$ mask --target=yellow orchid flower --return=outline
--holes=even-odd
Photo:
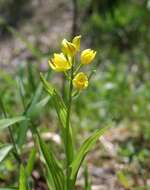
[[[73,57],[77,52],[78,50],[79,52],[80,46],[80,42],[81,36],[77,36],[73,38],[72,42],[70,42],[65,39],[63,39],[61,45],[62,43],[62,49],[63,53],[69,56]]]
[[[96,51],[89,49],[85,49],[87,50],[83,50],[81,54],[81,63],[84,64],[90,64],[92,62],[96,55]]]
[[[76,51],[79,51],[80,49],[80,45],[81,35],[77,36],[75,36],[72,41],[72,42],[75,46],[76,47]]]
[[[76,52],[76,48],[74,44],[70,42],[65,39],[62,41],[62,49],[63,53],[67,55],[72,57],[73,56],[74,56]]]
[[[51,60],[49,60],[49,66],[54,70],[60,72],[64,72],[70,69],[72,65],[71,64],[66,58],[63,53],[57,54],[59,53],[55,53],[53,59]]]
[[[81,90],[82,90],[88,87],[88,78],[86,74],[82,72],[78,73],[74,78],[73,81],[73,85],[76,89]]]

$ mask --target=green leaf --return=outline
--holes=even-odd
[[[12,150],[13,146],[9,144],[5,145],[0,146],[0,162],[2,162],[11,150]]]
[[[39,76],[41,76],[41,80],[44,86],[44,88],[52,98],[54,102],[54,105],[56,109],[58,117],[62,127],[65,128],[66,126],[66,118],[67,114],[66,107],[62,99],[58,93],[57,92],[55,88],[47,82],[42,74]]]
[[[81,146],[78,153],[77,154],[71,165],[71,175],[70,179],[73,186],[74,186],[78,172],[79,169],[84,159],[88,152],[92,149],[94,145],[101,135],[103,135],[108,128],[109,127],[105,127],[103,128],[102,128],[98,130],[88,138],[87,138]]]
[[[44,141],[41,139],[39,135],[38,136],[40,148],[42,152],[46,165],[51,176],[53,181],[53,182],[52,186],[53,184],[55,185],[55,189],[58,190],[65,190],[65,178],[62,168],[60,166],[58,161],[54,156],[51,150],[51,147],[49,150],[48,148]]]
[[[20,172],[19,185],[19,190],[27,190],[27,181],[25,171],[25,169],[23,165],[22,164],[20,168]]]
[[[42,87],[41,83],[37,88],[34,95],[29,104],[26,108],[25,113],[24,111],[24,115],[25,115],[29,118],[31,118],[32,111],[34,110],[35,106],[38,102],[41,96],[43,87]],[[21,124],[21,128],[20,126],[18,133],[17,143],[19,146],[20,147],[22,146],[26,138],[26,134],[28,130],[29,126],[29,122],[27,119],[25,122],[24,120]]]
[[[20,122],[27,119],[26,118],[26,117],[21,116],[19,117],[10,118],[2,119],[0,121],[0,131],[1,131],[6,128],[16,123]]]
[[[37,116],[38,114],[42,112],[43,108],[46,106],[50,99],[50,97],[48,96],[44,98],[37,103],[33,106],[31,107],[29,113],[28,111],[28,116],[32,118]]]
[[[30,176],[33,170],[34,165],[36,157],[36,150],[37,149],[33,148],[30,153],[26,168],[26,172],[28,177]]]
[[[91,186],[91,182],[90,182],[88,169],[87,164],[85,164],[84,169],[84,190],[92,190]]]
[[[25,89],[23,81],[23,79],[19,77],[17,77],[17,80],[16,78],[18,87],[20,97],[22,102],[23,107],[25,107],[25,98],[24,100],[25,93]]]
[[[22,122],[21,122],[19,127],[18,130],[17,134],[18,134],[17,140],[17,144],[20,148],[22,146],[25,141],[26,137],[26,134],[29,126],[29,122],[30,121],[26,120]]]
[[[42,84],[39,84],[39,85],[36,90],[30,102],[25,111],[25,113],[29,118],[30,116],[30,115],[32,112],[35,106],[38,102],[42,94],[43,88]]]
[[[55,107],[58,117],[61,127],[60,130],[61,130],[62,138],[63,141],[66,146],[66,133],[65,127],[66,128],[67,111],[66,105],[64,103],[61,96],[58,93],[54,87],[46,81],[43,75],[41,73],[40,77],[41,75],[41,80],[44,86],[45,91],[50,95]],[[72,135],[72,131],[70,125],[69,126],[69,137],[68,141],[71,143],[67,144],[67,145],[69,148],[69,156],[68,154],[69,162],[71,163],[73,159],[74,155],[74,151]]]
[[[52,175],[51,174],[48,167],[47,168],[47,173],[45,173],[45,178],[49,189],[52,190],[50,189],[55,190],[56,190],[55,186]]]
[[[43,85],[40,83],[37,88],[33,96],[30,101],[30,102],[25,108],[24,115],[28,116],[26,117],[31,119],[30,120],[30,121],[34,120],[37,115],[39,115],[42,111],[42,110],[49,101],[50,97],[48,97],[48,96],[42,99],[41,98],[43,90]],[[26,133],[27,133],[29,127],[31,127],[30,124],[32,123],[27,120],[20,124],[21,126],[18,130],[18,134],[17,143],[19,147],[21,147],[25,141],[26,137]],[[21,98],[24,105],[25,99],[22,92],[21,94],[21,88],[25,88],[23,85],[22,87],[23,83],[20,87],[19,81],[18,83],[20,91]],[[32,128],[33,130],[34,132],[34,128]],[[48,76],[49,75],[45,76],[48,77]]]

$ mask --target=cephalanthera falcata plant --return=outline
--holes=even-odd
[[[77,152],[75,149],[73,138],[72,129],[70,118],[71,114],[71,106],[73,102],[73,97],[77,95],[88,87],[91,74],[91,71],[89,75],[81,71],[82,67],[85,67],[92,63],[96,55],[96,51],[90,49],[86,49],[80,52],[80,44],[81,36],[77,36],[73,38],[72,42],[67,41],[66,39],[62,40],[61,47],[62,53],[54,53],[53,57],[48,61],[50,68],[51,69],[57,72],[63,72],[65,76],[66,80],[69,84],[69,87],[67,97],[65,102],[59,92],[46,80],[42,73],[41,75],[41,79],[45,89],[51,97],[54,103],[60,124],[60,129],[62,141],[64,146],[65,156],[65,166],[61,166],[51,149],[48,148],[39,135],[38,135],[40,147],[44,158],[49,177],[48,182],[50,189],[55,190],[74,190],[78,172],[84,159],[87,154],[91,149],[98,139],[106,130],[106,128],[102,128],[98,130],[83,142],[83,143]],[[76,54],[80,54],[80,60],[78,58],[79,56]]]

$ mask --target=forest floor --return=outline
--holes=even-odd
[[[72,8],[71,1],[67,0],[58,0],[53,3],[53,0],[33,0],[30,9],[33,10],[32,16],[29,18],[25,18],[16,30],[21,36],[21,37],[16,35],[11,36],[7,36],[4,38],[0,37],[0,66],[6,70],[18,65],[31,59],[32,59],[32,55],[30,50],[28,50],[27,45],[22,39],[22,37],[28,42],[34,47],[38,47],[43,53],[46,53],[53,49],[57,48],[62,38],[69,36],[71,32],[72,22]],[[47,60],[42,60],[43,63],[47,64]]]

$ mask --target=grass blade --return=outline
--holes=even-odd
[[[84,159],[88,152],[92,149],[94,145],[101,135],[103,135],[108,128],[109,127],[105,127],[103,128],[102,128],[98,130],[88,138],[87,138],[81,146],[76,156],[71,165],[71,175],[70,180],[74,183],[71,185],[75,185],[73,184],[75,183],[78,172],[79,169]]]
[[[26,172],[28,177],[30,176],[33,170],[34,165],[36,157],[36,150],[37,149],[33,148],[30,153],[26,168]]]
[[[33,111],[35,106],[39,100],[41,96],[43,87],[42,87],[41,83],[37,88],[33,97],[31,100],[29,105],[27,106],[25,111],[24,114],[25,115],[29,118],[31,119],[30,115],[32,114],[32,110]],[[29,122],[27,119],[25,122],[24,120],[21,124],[22,127],[19,128],[17,142],[17,143],[20,148],[23,144],[26,138],[26,134],[28,130],[29,126]]]
[[[16,123],[20,122],[27,119],[25,118],[27,117],[21,116],[19,117],[10,118],[2,119],[0,121],[0,131],[1,131],[6,128],[7,128],[12,125]]]
[[[58,159],[57,161],[53,154],[50,148],[49,150],[47,146],[45,143],[40,137],[38,134],[38,138],[40,147],[41,150],[46,163],[46,165],[50,173],[52,178],[55,185],[55,189],[58,190],[64,190],[65,188],[65,179],[64,174],[59,164],[58,163]]]
[[[0,162],[2,162],[11,150],[12,150],[13,146],[9,144],[5,145],[0,146]]]
[[[54,87],[47,82],[42,74],[41,75],[41,80],[44,86],[44,88],[48,93],[51,97],[55,107],[58,117],[59,121],[61,125],[61,132],[64,144],[66,144],[66,132],[65,128],[66,128],[67,110],[66,105],[64,103],[61,97],[58,93]],[[66,146],[69,146],[69,153],[70,151],[69,158],[70,162],[72,162],[74,155],[74,150],[72,136],[71,126],[70,128],[69,133],[69,137],[68,141],[71,142]]]
[[[27,190],[27,181],[24,167],[22,164],[20,168],[20,172],[19,185],[19,190]]]

